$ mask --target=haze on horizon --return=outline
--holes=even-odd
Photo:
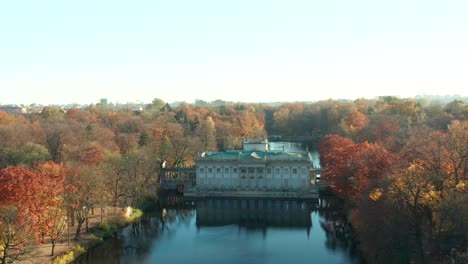
[[[344,0],[316,1],[305,0],[279,1],[268,0],[248,1],[189,0],[185,1],[112,1],[108,0],[60,1],[1,1],[0,6],[0,103],[9,104],[96,103],[101,97],[113,102],[143,101],[148,102],[157,97],[169,102],[180,101],[192,102],[196,99],[254,102],[299,101],[314,101],[331,98],[353,99],[362,97],[369,98],[384,95],[411,97],[419,94],[467,96],[468,85],[468,2],[461,0],[448,1],[414,0],[375,1],[369,0],[348,1]]]

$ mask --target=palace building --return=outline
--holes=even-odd
[[[315,174],[311,173],[312,162],[311,157],[308,151],[298,152],[287,152],[283,150],[270,150],[268,140],[261,140],[257,141],[246,139],[243,143],[243,150],[229,150],[222,152],[208,152],[200,154],[196,159],[195,174],[195,183],[191,190],[187,190],[186,196],[229,196],[278,197],[316,198],[318,196],[315,184]]]

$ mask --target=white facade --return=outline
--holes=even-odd
[[[313,189],[313,186],[310,172],[311,166],[311,159],[308,152],[296,152],[292,153],[281,151],[269,151],[267,140],[251,142],[247,139],[244,143],[244,150],[229,150],[224,152],[210,153],[205,153],[199,156],[196,161],[196,189],[199,191],[221,191],[240,192],[245,191],[250,192],[254,191],[259,192],[305,192]]]
[[[197,188],[206,189],[235,190],[241,190],[252,191],[259,190],[266,191],[270,190],[274,191],[283,190],[297,191],[309,188],[311,184],[310,175],[310,166],[306,163],[291,162],[289,163],[283,161],[273,162],[265,162],[264,164],[240,162],[198,162],[196,170],[196,182]]]

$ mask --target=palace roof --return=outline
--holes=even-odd
[[[277,161],[310,161],[309,153],[305,152],[294,152],[272,151],[256,151],[234,150],[229,150],[222,152],[209,152],[201,154],[197,159],[197,161],[239,161]]]

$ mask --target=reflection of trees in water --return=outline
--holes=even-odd
[[[123,233],[122,236],[127,236],[126,239],[127,241],[131,241],[131,244],[126,246],[126,250],[129,251],[133,249],[134,253],[137,255],[142,252],[147,252],[149,251],[154,240],[162,235],[163,223],[162,225],[161,217],[156,215],[148,215],[143,217],[137,222],[133,224],[128,228],[127,232]]]
[[[171,237],[176,233],[179,225],[189,225],[197,214],[197,225],[201,224],[198,216],[203,215],[207,221],[201,226],[224,225],[224,222],[234,220],[231,224],[236,224],[240,227],[255,228],[262,228],[265,237],[269,226],[282,226],[290,228],[303,228],[309,234],[312,227],[311,214],[315,210],[320,218],[320,224],[326,235],[325,245],[331,250],[348,252],[351,257],[356,259],[353,235],[350,224],[346,220],[341,201],[333,197],[326,197],[316,201],[306,201],[281,199],[205,199],[201,201],[196,201],[185,199],[181,196],[175,195],[161,198],[158,208],[155,212],[145,214],[142,218],[121,232],[114,238],[107,241],[101,246],[91,250],[76,262],[81,264],[88,263],[106,263],[122,263],[127,258],[133,262],[143,262],[146,257],[161,239],[162,235]],[[232,208],[237,200],[236,207]]]
[[[162,215],[164,208],[166,212],[165,216],[161,218],[163,225],[176,222],[176,221],[184,223],[189,223],[193,217],[195,213],[194,209],[195,207],[194,202],[190,200],[186,199],[180,195],[168,195],[160,198],[160,211]]]
[[[349,253],[352,258],[359,258],[357,252],[357,247],[354,233],[350,223],[347,220],[345,213],[343,201],[333,196],[326,196],[320,198],[317,208],[318,215],[320,216],[320,224],[326,235],[326,239],[325,244],[328,249],[335,251],[344,251]]]
[[[137,221],[132,224],[98,247],[90,249],[86,254],[76,260],[76,264],[95,263],[121,263],[127,257],[131,257],[132,261],[135,261],[135,257],[143,261],[145,257],[150,251],[154,244],[158,242],[160,237],[165,233],[175,232],[167,226],[174,223],[188,223],[193,218],[195,213],[192,205],[184,201],[183,197],[180,196],[164,197],[155,212],[146,213]],[[163,209],[166,209],[167,214],[163,216]]]

